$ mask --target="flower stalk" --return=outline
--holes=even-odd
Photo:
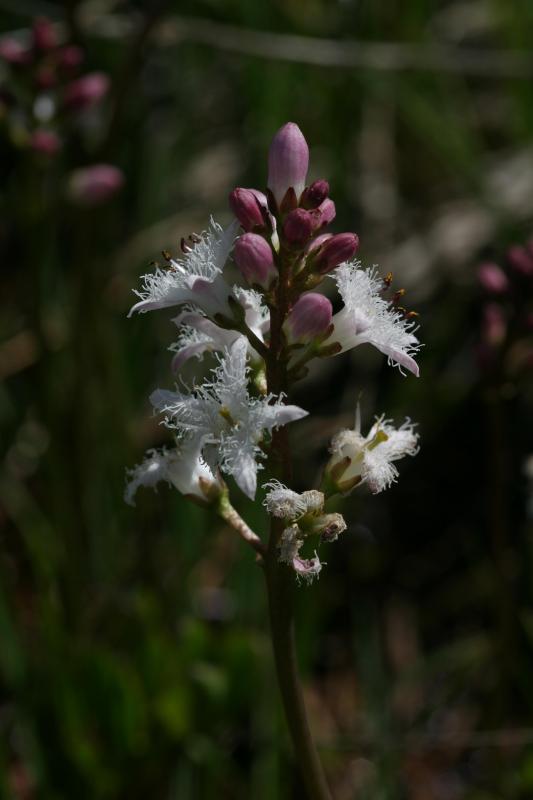
[[[281,696],[297,762],[309,800],[328,800],[331,796],[308,722],[296,658],[294,604],[295,587],[302,582],[312,583],[323,569],[317,549],[333,544],[348,526],[340,513],[326,513],[325,499],[335,493],[346,494],[364,484],[375,494],[389,487],[399,475],[395,462],[418,451],[418,435],[409,419],[397,430],[385,416],[378,417],[366,436],[362,435],[358,410],[354,430],[342,430],[333,438],[321,488],[298,492],[291,489],[293,466],[287,425],[307,417],[307,411],[287,401],[292,384],[305,375],[310,360],[331,357],[368,343],[386,355],[390,363],[418,375],[415,314],[398,305],[405,291],[390,292],[392,274],[382,280],[375,269],[365,270],[354,258],[359,239],[353,232],[334,235],[322,231],[335,217],[335,205],[329,197],[329,184],[323,178],[306,187],[309,151],[302,133],[294,123],[286,123],[275,136],[270,150],[268,190],[236,188],[230,195],[230,206],[236,218],[225,230],[212,219],[209,230],[182,240],[182,255],[175,257],[163,251],[167,266],[145,276],[132,311],[143,312],[174,306],[182,307],[174,321],[180,333],[173,346],[172,368],[177,373],[186,362],[213,352],[218,363],[201,384],[154,391],[149,399],[175,437],[173,448],[149,451],[144,461],[129,472],[126,500],[131,503],[138,488],[166,482],[195,502],[208,505],[255,551],[265,574],[274,657]],[[269,479],[261,485],[267,492],[263,503],[271,519],[268,543],[261,540],[234,508],[222,474],[228,475],[251,501],[256,499],[259,473],[266,467]],[[315,290],[332,276],[345,305],[334,314],[329,297]],[[231,256],[246,286],[228,284],[225,266]]]

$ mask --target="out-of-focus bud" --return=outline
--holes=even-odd
[[[505,318],[502,308],[496,303],[488,303],[483,310],[482,335],[484,342],[493,347],[499,346],[505,339],[507,327]]]
[[[67,108],[74,110],[80,110],[91,107],[102,99],[108,91],[110,83],[108,76],[100,72],[97,72],[88,74],[69,84],[66,88],[64,98],[64,103]]]
[[[111,164],[99,164],[76,170],[71,173],[68,182],[68,195],[77,205],[94,206],[102,204],[108,201],[120,190],[124,182],[124,176],[121,170]]]
[[[55,155],[61,147],[61,141],[56,133],[50,130],[41,129],[33,132],[29,141],[29,145],[32,150],[40,155],[51,156]]]
[[[55,48],[58,43],[56,32],[53,23],[49,20],[43,17],[40,17],[35,20],[33,24],[32,31],[33,42],[36,49],[42,52],[48,51]]]
[[[533,277],[533,255],[526,248],[519,246],[513,246],[508,251],[507,256],[510,264],[514,271],[524,277]]]
[[[251,285],[257,284],[267,289],[277,275],[272,249],[266,240],[258,234],[248,232],[239,237],[235,242],[234,251],[234,260],[247,283]]]
[[[508,278],[500,267],[494,263],[484,263],[479,266],[477,273],[478,280],[483,289],[490,293],[497,294],[505,293],[509,285]]]
[[[310,209],[317,208],[328,197],[330,188],[328,182],[323,179],[319,179],[306,188],[303,193],[301,199],[301,204],[303,208]]]
[[[290,313],[283,326],[289,344],[309,342],[325,333],[331,325],[332,315],[332,303],[322,294],[310,292],[300,296]]]
[[[62,48],[61,48],[58,54],[58,63],[61,68],[68,71],[73,70],[80,66],[83,61],[84,56],[81,48],[75,45],[68,45]]]
[[[229,204],[232,211],[245,231],[251,231],[255,228],[261,228],[265,227],[265,220],[263,214],[262,208],[254,191],[246,188],[235,188],[229,196]]]
[[[312,261],[312,269],[320,274],[324,274],[332,270],[342,263],[348,261],[353,258],[359,246],[359,240],[357,235],[349,232],[334,235],[325,240],[322,245],[318,250]]]
[[[285,219],[283,225],[283,235],[288,244],[297,248],[303,247],[307,243],[315,228],[316,224],[316,220],[313,213],[300,208],[297,208],[289,213]]]
[[[31,50],[17,39],[11,36],[6,36],[0,40],[0,58],[9,63],[16,66],[29,64],[31,62],[32,58]]]
[[[268,165],[268,187],[272,192],[279,206],[280,205],[288,189],[292,187],[298,199],[304,190],[309,162],[309,151],[307,143],[300,129],[295,123],[289,122],[279,129],[273,139],[269,150]]]
[[[317,216],[317,228],[324,227],[332,222],[336,215],[336,210],[334,202],[327,197],[316,210]]]

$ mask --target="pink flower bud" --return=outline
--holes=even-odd
[[[236,240],[234,248],[234,260],[247,283],[251,285],[257,284],[266,289],[277,275],[272,249],[266,240],[258,234],[252,233],[245,233]]]
[[[317,210],[318,214],[317,227],[324,227],[331,223],[336,215],[336,210],[334,202],[331,199],[327,198],[320,205]]]
[[[477,276],[482,288],[491,293],[498,294],[506,292],[509,285],[508,278],[500,267],[494,263],[485,263],[480,265],[477,272]]]
[[[301,131],[295,123],[289,122],[279,129],[273,139],[269,150],[268,167],[268,187],[272,192],[276,200],[280,205],[288,189],[292,187],[299,198],[305,186],[309,160],[309,151],[307,143]]]
[[[329,272],[342,263],[351,260],[357,251],[359,244],[359,240],[357,235],[352,233],[341,233],[330,237],[322,244],[313,261],[313,269],[322,274]]]
[[[325,233],[319,235],[310,242],[306,248],[306,253],[315,253],[323,244],[325,242],[332,238],[333,234],[329,233]]]
[[[57,46],[58,41],[54,26],[52,22],[44,17],[40,17],[35,20],[33,24],[32,35],[33,33],[33,42],[36,49],[44,52],[53,49]]]
[[[61,141],[56,133],[50,130],[41,129],[33,132],[30,138],[29,145],[33,151],[39,154],[47,156],[52,156],[56,154],[61,147]]]
[[[108,91],[110,83],[108,76],[100,72],[94,72],[86,75],[71,83],[66,87],[64,99],[65,107],[75,110],[79,110],[90,107],[100,101]]]
[[[307,242],[314,230],[316,225],[316,220],[314,214],[299,207],[288,214],[283,224],[283,234],[287,242],[294,247],[303,247]]]
[[[332,316],[332,304],[324,295],[310,292],[300,296],[284,324],[284,329],[289,343],[303,343],[308,342],[325,333],[331,324]]]
[[[26,65],[30,63],[32,59],[31,50],[17,39],[10,36],[8,36],[0,40],[0,58],[9,63],[15,66],[22,65]]]
[[[84,56],[81,48],[75,45],[68,45],[60,49],[58,56],[58,62],[60,67],[68,71],[76,69],[83,61]]]
[[[95,206],[105,203],[119,191],[124,182],[123,172],[113,165],[105,164],[98,164],[89,167],[76,170],[71,173],[68,183],[68,194],[75,203],[86,206]]]
[[[301,205],[307,209],[317,208],[329,195],[329,183],[323,179],[319,179],[306,188],[303,193],[301,199]]]
[[[229,204],[231,209],[245,231],[250,231],[256,228],[264,228],[265,222],[261,205],[255,193],[255,190],[243,188],[236,188],[231,193],[229,197]]]
[[[533,277],[533,255],[529,253],[526,249],[520,246],[513,246],[508,251],[507,256],[513,270],[524,277]]]

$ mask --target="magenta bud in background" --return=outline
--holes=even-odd
[[[55,48],[58,44],[58,40],[53,23],[46,18],[40,17],[35,20],[32,28],[33,42],[36,49],[44,52]]]
[[[301,205],[307,209],[317,208],[329,195],[329,183],[323,179],[319,179],[306,188],[303,193],[301,199]]]
[[[331,324],[332,316],[332,304],[324,295],[310,292],[299,297],[283,326],[289,343],[305,343],[325,333]]]
[[[234,260],[242,275],[249,285],[258,284],[264,288],[268,287],[277,275],[272,249],[266,240],[258,234],[252,233],[245,233],[236,240],[234,248]]]
[[[30,63],[32,59],[32,55],[30,49],[15,38],[10,36],[0,39],[0,58],[13,65],[25,65]]]
[[[36,153],[47,156],[52,156],[56,154],[61,147],[61,140],[55,132],[43,129],[34,131],[31,136],[29,142],[30,148]]]
[[[507,277],[501,268],[496,263],[484,263],[479,266],[477,273],[478,280],[483,289],[491,293],[498,294],[505,293],[510,285]]]
[[[334,202],[331,199],[327,198],[319,206],[314,213],[318,213],[318,222],[317,227],[324,227],[332,222],[336,215],[336,210]]]
[[[268,187],[272,192],[279,206],[282,201],[288,189],[292,187],[298,199],[305,187],[309,161],[309,151],[307,143],[300,129],[295,123],[289,122],[279,129],[275,135],[270,146],[268,161]]]
[[[332,270],[342,263],[351,260],[357,251],[359,246],[359,240],[357,235],[352,233],[341,233],[329,237],[322,245],[317,253],[313,263],[313,269],[318,272],[323,274]]]
[[[505,317],[502,308],[496,303],[489,303],[483,308],[482,337],[484,342],[493,347],[500,345],[505,338],[507,329]]]
[[[311,236],[316,226],[316,220],[312,213],[301,208],[297,208],[288,214],[283,224],[283,233],[284,237],[289,244],[296,247],[303,247]]]
[[[236,188],[229,196],[229,204],[232,211],[245,231],[250,231],[257,227],[261,228],[265,226],[265,221],[263,216],[262,209],[254,190],[243,188]]]
[[[58,56],[58,63],[61,68],[68,71],[76,69],[83,61],[84,55],[82,49],[76,45],[68,45],[60,49]]]
[[[87,108],[99,102],[105,95],[109,88],[110,82],[108,76],[100,72],[96,72],[88,74],[69,84],[65,90],[64,103],[67,108],[78,110]]]
[[[510,248],[507,254],[508,261],[515,272],[525,277],[533,277],[533,255],[525,248],[517,245]]]
[[[86,206],[94,206],[102,204],[111,199],[123,186],[124,178],[122,171],[113,165],[107,164],[98,164],[76,170],[70,174],[68,182],[68,194],[75,203]]]

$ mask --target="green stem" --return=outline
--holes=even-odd
[[[265,570],[269,609],[271,633],[277,676],[282,698],[284,710],[298,765],[309,800],[331,800],[323,769],[309,728],[297,663],[294,633],[294,600],[295,576],[287,566],[279,563],[276,544],[270,546],[265,563]],[[279,533],[273,530],[270,542],[277,541]],[[277,527],[274,520],[273,528]]]
[[[309,728],[298,669],[294,633],[294,602],[295,576],[288,566],[278,561],[278,542],[283,530],[283,520],[272,518],[271,531],[264,563],[268,598],[271,633],[276,669],[283,705],[294,750],[309,800],[331,800],[323,769]],[[288,389],[287,363],[283,356],[282,326],[289,309],[290,275],[290,258],[283,258],[283,250],[280,256],[280,271],[275,304],[271,305],[270,343],[266,357],[267,383],[268,391],[278,395]],[[285,426],[273,431],[270,459],[271,472],[279,474],[283,481],[291,481],[292,463],[288,433]]]

